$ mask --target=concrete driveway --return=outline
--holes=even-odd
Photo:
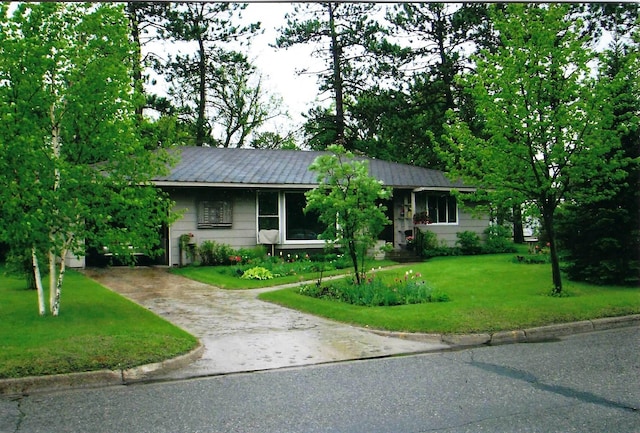
[[[189,366],[177,370],[161,373],[157,378],[178,379],[228,373],[271,369],[439,350],[449,347],[438,341],[413,341],[378,335],[362,329],[334,322],[258,300],[257,295],[266,289],[233,291],[221,289],[171,274],[162,268],[135,268],[118,267],[106,269],[91,269],[86,271],[86,275],[103,285],[121,294],[198,337],[205,348],[203,356]]]

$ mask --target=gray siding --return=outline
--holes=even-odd
[[[179,237],[184,234],[193,234],[192,242],[198,244],[208,240],[229,245],[236,249],[257,246],[256,193],[255,189],[246,189],[201,187],[165,188],[175,203],[174,211],[182,215],[170,228],[169,235],[170,265],[180,265]],[[458,224],[439,224],[419,225],[414,228],[435,232],[438,237],[439,242],[451,247],[455,246],[457,239],[456,233],[471,230],[484,237],[483,231],[489,224],[488,218],[476,219],[468,212],[458,207]],[[232,201],[232,227],[198,229],[196,208],[198,201],[210,197],[221,198]],[[405,244],[405,231],[414,231],[410,190],[396,190],[392,201],[393,211],[393,232],[394,248],[398,249]],[[290,243],[276,245],[275,250],[280,251],[323,248],[317,243]],[[182,256],[182,263],[187,264],[186,255]]]
[[[485,237],[484,230],[488,227],[489,223],[488,218],[479,219],[473,217],[470,212],[466,212],[459,208],[458,213],[459,224],[440,224],[418,225],[416,227],[421,230],[426,231],[430,231],[436,234],[440,243],[444,243],[449,247],[455,247],[457,239],[457,233],[465,231],[472,231],[477,233],[483,241]]]
[[[229,190],[223,191],[227,199],[232,202],[232,226],[228,228],[218,228],[198,229],[196,208],[198,200],[207,196],[207,189],[215,194],[220,192],[213,189],[192,188],[168,189],[171,199],[175,202],[174,211],[183,215],[171,227],[169,232],[170,240],[170,265],[176,265],[180,264],[179,236],[190,233],[194,235],[192,239],[194,243],[199,244],[208,240],[238,248],[252,247],[256,245],[256,211],[255,192],[250,190]],[[182,263],[186,263],[184,255]]]
[[[457,223],[453,224],[439,224],[417,225],[414,227],[423,231],[427,230],[436,234],[439,242],[444,244],[449,247],[456,247],[457,233],[465,231],[472,231],[476,233],[484,240],[484,231],[489,224],[489,219],[485,215],[481,218],[473,217],[470,211],[458,206],[458,214]],[[394,248],[397,249],[402,247],[406,243],[405,232],[414,230],[411,196],[411,191],[405,190],[396,190],[394,193],[393,203],[394,227]]]

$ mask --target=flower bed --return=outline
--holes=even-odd
[[[396,278],[390,283],[373,275],[367,278],[360,284],[356,284],[352,278],[347,278],[322,284],[309,284],[301,286],[299,290],[300,294],[316,298],[343,302],[360,306],[390,306],[449,301],[449,297],[444,293],[438,291],[429,286],[419,273],[407,271],[404,278]]]

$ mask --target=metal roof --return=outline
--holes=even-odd
[[[178,147],[170,150],[179,155],[179,162],[173,167],[168,175],[155,178],[153,182],[159,185],[184,186],[208,185],[241,187],[245,186],[258,187],[312,187],[317,184],[317,173],[309,171],[308,167],[316,158],[327,152],[289,150],[198,147]],[[423,187],[439,189],[459,188],[464,187],[461,183],[449,181],[443,172],[410,165],[361,157],[356,159],[368,161],[370,175],[383,182],[385,186],[397,188],[418,188]]]

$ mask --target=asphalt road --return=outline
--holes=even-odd
[[[432,432],[640,432],[640,328],[632,327],[566,337],[556,341],[475,348],[457,351],[358,361],[186,380],[63,392],[0,399],[0,432],[50,432],[256,432],[390,432],[397,433]]]

